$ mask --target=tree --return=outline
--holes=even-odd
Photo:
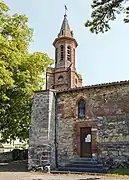
[[[44,84],[44,80],[43,76],[45,72],[47,67],[53,64],[53,60],[48,57],[48,55],[40,52],[30,53],[28,52],[28,48],[30,43],[32,39],[32,29],[29,28],[27,24],[28,20],[25,15],[21,15],[15,14],[11,16],[9,14],[9,8],[4,2],[0,2],[0,132],[2,136],[1,142],[4,142],[10,140],[14,140],[17,138],[24,140],[28,137],[28,131],[30,123],[31,117],[31,108],[33,91],[42,89]]]
[[[91,6],[93,10],[92,11],[91,16],[91,20],[87,20],[87,22],[85,24],[86,27],[90,27],[90,31],[93,33],[98,33],[102,32],[103,33],[109,30],[110,28],[110,24],[109,26],[110,21],[111,21],[115,20],[118,14],[124,13],[125,16],[124,21],[126,23],[128,23],[129,21],[129,7],[127,5],[127,1],[129,1],[129,0],[93,0],[93,4]]]

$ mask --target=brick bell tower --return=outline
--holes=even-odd
[[[57,38],[54,40],[53,45],[55,48],[55,68],[49,68],[47,69],[46,78],[46,89],[49,89],[62,90],[71,88],[82,87],[82,79],[81,75],[77,73],[75,65],[75,54],[76,48],[78,45],[76,39],[74,39],[73,32],[70,28],[67,17],[67,14],[65,13],[61,28]]]

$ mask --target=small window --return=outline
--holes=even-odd
[[[70,61],[71,61],[71,47],[69,45],[67,48],[67,60]]]
[[[60,47],[61,55],[60,60],[62,61],[64,57],[64,46],[62,44]]]
[[[82,98],[78,103],[78,118],[85,118],[85,115],[86,111],[85,113],[86,109],[86,104],[84,100]]]
[[[62,75],[58,77],[58,82],[62,82],[64,78],[63,77]]]

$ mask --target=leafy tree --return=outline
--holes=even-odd
[[[2,136],[1,142],[6,142],[8,139],[13,140],[17,138],[24,140],[28,137],[28,132],[31,116],[31,103],[34,90],[41,90],[44,84],[44,80],[43,76],[47,67],[53,63],[53,60],[49,58],[47,54],[44,54],[40,52],[30,53],[28,52],[28,48],[30,43],[32,39],[32,29],[29,28],[27,24],[28,20],[25,15],[21,15],[15,14],[11,16],[9,14],[9,8],[4,2],[0,2],[0,132]]]
[[[125,14],[124,22],[127,23],[129,22],[129,6],[128,8],[127,4],[129,0],[93,0],[93,4],[91,6],[93,10],[92,11],[91,16],[91,20],[87,20],[87,22],[85,24],[86,27],[90,27],[90,31],[93,33],[100,33],[100,32],[104,33],[104,32],[109,30],[110,28],[110,24],[109,26],[110,21],[111,21],[115,20],[117,15],[123,13]]]

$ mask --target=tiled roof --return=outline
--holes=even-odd
[[[97,84],[93,85],[86,86],[74,88],[71,88],[62,90],[58,90],[57,93],[64,92],[74,91],[86,89],[97,88],[106,87],[118,85],[129,84],[129,80],[124,80],[126,81],[120,81],[108,83]]]
[[[71,32],[70,27],[68,22],[67,15],[64,15],[64,17],[62,25],[60,31],[58,35],[58,37],[68,37],[72,38],[73,37]]]

